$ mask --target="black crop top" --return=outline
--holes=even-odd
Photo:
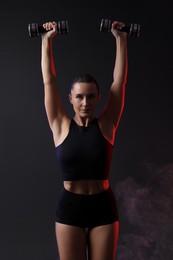
[[[108,179],[109,175],[111,159],[112,157],[113,145],[102,135],[97,119],[95,118],[88,127],[80,126],[72,119],[70,125],[69,133],[63,142],[55,148],[57,158],[63,180],[69,181],[76,180],[85,180],[90,179],[103,180]]]

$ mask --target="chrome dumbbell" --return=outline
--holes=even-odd
[[[130,26],[126,25],[120,29],[117,29],[124,32],[128,32],[126,33],[131,37],[135,37],[135,38],[139,37],[140,31],[140,25],[138,24],[131,24]],[[102,19],[101,22],[100,27],[100,31],[103,32],[109,32],[111,31],[112,23],[115,22],[109,19]]]
[[[38,25],[38,23],[31,23],[29,24],[28,25],[28,32],[30,37],[39,37],[41,33],[44,33],[48,31],[42,26]],[[65,20],[61,20],[63,21],[58,21],[57,24],[57,32],[60,34],[65,34],[69,33],[68,22]]]

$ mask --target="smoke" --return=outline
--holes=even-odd
[[[117,251],[117,260],[173,260],[173,163],[160,168],[155,168],[150,172],[146,172],[147,177],[149,175],[148,181],[142,185],[137,183],[134,178],[130,177],[118,183],[115,188],[120,218],[120,228],[119,241]]]

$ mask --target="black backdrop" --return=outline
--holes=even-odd
[[[117,260],[125,260],[136,259],[140,260],[151,259],[171,260],[173,252],[171,245],[173,238],[173,208],[172,204],[173,194],[173,144],[172,133],[173,129],[172,116],[172,82],[173,38],[172,34],[173,28],[171,1],[167,0],[163,3],[147,1],[60,1],[53,0],[49,2],[28,0],[22,1],[15,0],[11,3],[1,1],[0,13],[0,137],[0,260],[51,260],[58,259],[58,255],[54,231],[54,211],[58,194],[62,184],[56,161],[52,137],[48,125],[43,102],[43,90],[40,66],[40,38],[30,38],[28,34],[28,24],[34,22],[41,24],[46,21],[68,19],[70,34],[57,37],[54,41],[55,62],[57,73],[57,79],[61,89],[64,103],[72,116],[72,112],[68,100],[68,90],[73,77],[82,72],[89,72],[96,77],[101,87],[102,97],[98,111],[103,107],[112,80],[115,52],[115,42],[112,34],[104,34],[99,31],[101,18],[124,21],[126,24],[135,23],[141,24],[141,33],[138,39],[128,38],[128,46],[129,66],[126,93],[126,101],[123,115],[117,133],[110,176],[110,180],[117,197],[120,216],[120,233],[117,256]]]

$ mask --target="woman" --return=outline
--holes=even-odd
[[[73,81],[69,98],[74,110],[74,115],[73,119],[69,118],[61,100],[59,88],[56,82],[56,74],[54,64],[52,49],[52,41],[57,32],[57,26],[56,22],[48,22],[42,25],[48,31],[42,34],[42,46],[41,65],[43,78],[45,98],[45,107],[50,128],[52,132],[58,161],[59,168],[61,172],[63,181],[63,188],[60,194],[56,212],[56,221],[55,226],[58,249],[61,260],[86,260],[88,255],[88,259],[93,260],[108,260],[115,259],[118,234],[119,222],[116,201],[108,181],[112,153],[115,135],[124,105],[125,89],[127,74],[127,54],[126,33],[117,30],[125,25],[117,21],[112,24],[111,31],[116,41],[116,58],[113,79],[108,98],[103,110],[97,118],[93,117],[100,98],[100,91],[97,81],[90,75],[81,75]]]

